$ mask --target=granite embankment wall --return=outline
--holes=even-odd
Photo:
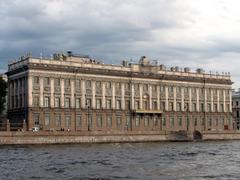
[[[29,144],[58,144],[81,143],[122,143],[127,142],[131,143],[142,142],[152,142],[175,141],[193,141],[192,133],[186,134],[167,132],[142,132],[120,133],[112,132],[107,134],[103,132],[91,132],[87,133],[67,132],[42,132],[0,132],[0,145]],[[203,140],[235,140],[240,139],[240,132],[232,131],[228,131],[224,132],[205,132],[203,135]]]

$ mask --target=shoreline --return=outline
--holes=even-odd
[[[16,132],[0,132],[0,145],[32,145],[36,144],[40,145],[49,144],[84,144],[107,143],[130,143],[153,142],[189,142],[198,141],[231,140],[240,140],[240,131],[235,131],[203,132],[202,135],[202,139],[197,140],[193,138],[193,133],[189,132],[185,134],[176,132],[125,132],[127,133],[119,132],[108,132],[110,133],[102,132],[96,132],[98,131],[92,132],[46,132],[42,131],[36,132],[32,132],[28,131],[24,132],[14,131]]]

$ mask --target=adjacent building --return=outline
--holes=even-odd
[[[232,109],[233,119],[235,123],[236,127],[235,125],[235,128],[238,129],[240,128],[240,90],[236,91],[234,91],[232,95]]]
[[[0,116],[2,116],[6,117],[7,113],[7,103],[8,105],[7,99],[8,99],[6,96],[6,100],[4,105],[5,109],[4,110]],[[4,74],[0,74],[0,79],[3,79],[6,83],[7,81],[7,76]]]
[[[233,129],[233,126],[231,114],[232,110],[232,93],[231,88],[232,82],[229,74],[207,74],[201,68],[193,72],[186,68],[182,69],[175,67],[168,69],[163,65],[152,64],[145,56],[141,57],[138,63],[130,63],[124,60],[122,65],[113,65],[101,63],[87,56],[74,55],[70,52],[67,54],[55,54],[52,59],[34,58],[30,56],[22,57],[19,61],[9,64],[7,73],[9,93],[8,94],[8,117],[12,126],[17,126],[25,122],[29,130],[30,129],[37,126],[44,130],[96,131],[112,132],[117,131],[198,131]]]

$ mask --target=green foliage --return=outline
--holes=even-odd
[[[2,113],[5,108],[4,103],[6,102],[6,98],[5,100],[6,97],[7,91],[7,84],[1,77],[0,79],[0,115]]]

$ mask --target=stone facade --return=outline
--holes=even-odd
[[[232,99],[232,109],[233,119],[235,123],[235,128],[238,129],[240,128],[240,91],[235,91],[237,92],[233,92]]]
[[[8,115],[11,124],[17,126],[26,121],[28,129],[37,126],[44,130],[93,131],[103,131],[107,133],[118,131],[190,131],[198,130],[199,131],[233,129],[231,114],[232,109],[231,80],[229,74],[221,75],[208,74],[199,69],[195,72],[191,72],[187,67],[183,71],[176,67],[168,70],[162,65],[152,65],[146,57],[142,57],[138,64],[130,64],[124,60],[123,65],[111,65],[100,63],[88,57],[81,57],[70,54],[67,56],[59,55],[54,57],[54,59],[46,59],[27,57],[14,63],[9,64],[8,74],[8,86],[9,90],[8,97]]]

